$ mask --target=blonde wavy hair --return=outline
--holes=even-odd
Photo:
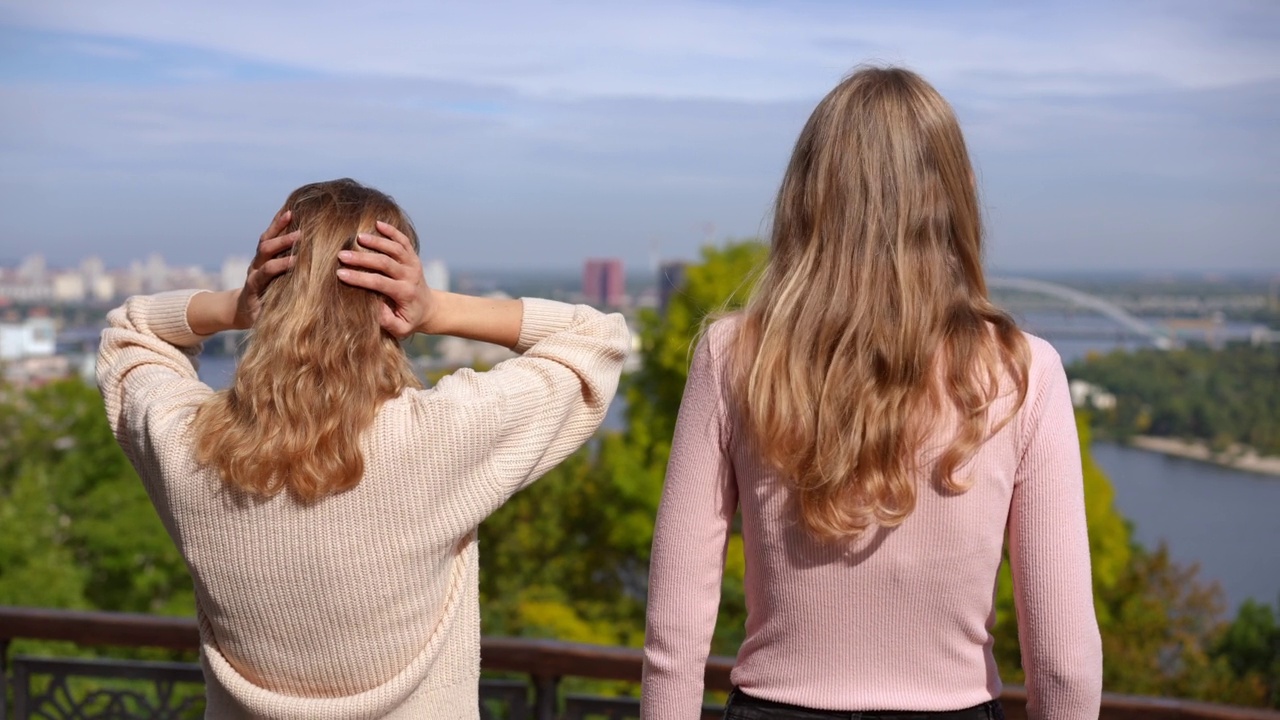
[[[733,350],[732,386],[737,403],[766,460],[794,484],[801,521],[814,536],[827,539],[856,537],[872,524],[889,527],[902,523],[916,507],[916,478],[930,438],[954,426],[954,435],[930,469],[943,490],[961,494],[972,484],[956,472],[987,438],[1006,424],[1026,399],[1030,348],[1012,319],[989,300],[981,263],[982,228],[973,172],[960,127],[949,104],[922,77],[901,68],[865,68],[846,78],[819,103],[799,136],[776,201],[769,260],[746,307]],[[992,422],[987,412],[1011,384],[1017,399],[1008,414]]]
[[[382,331],[378,319],[384,298],[377,293],[345,285],[336,278],[339,250],[360,250],[355,237],[358,232],[374,233],[377,220],[392,224],[411,238],[416,251],[418,240],[410,219],[389,196],[348,179],[309,184],[294,191],[282,207],[293,212],[287,232],[302,230],[291,252],[298,257],[292,269],[271,282],[262,295],[261,308],[230,387],[215,394],[199,408],[193,423],[198,461],[216,468],[228,485],[258,496],[272,496],[285,489],[304,502],[356,487],[365,472],[360,440],[384,402],[399,395],[405,388],[420,386],[397,339]]]

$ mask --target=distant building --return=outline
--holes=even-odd
[[[117,293],[123,296],[130,296],[143,293],[143,272],[141,263],[136,260],[130,262],[128,268],[117,270],[114,276]]]
[[[449,277],[449,272],[444,262],[440,260],[430,260],[423,264],[423,271],[424,279],[428,287],[438,291],[448,292],[450,288]]]
[[[584,265],[582,293],[585,301],[590,304],[603,307],[621,307],[625,301],[625,280],[621,260],[614,258],[608,259],[588,259]]]
[[[39,385],[52,380],[68,376],[74,370],[68,357],[56,354],[56,326],[53,318],[41,315],[29,317],[23,322],[0,322],[0,375],[5,383],[18,387]]]
[[[113,299],[115,295],[115,283],[113,278],[108,274],[103,260],[95,255],[83,259],[79,268],[79,273],[83,280],[85,287],[85,295],[87,299],[105,303]]]
[[[223,261],[220,272],[220,285],[222,290],[232,290],[240,288],[245,282],[251,261],[245,256],[227,256]]]
[[[0,323],[0,360],[10,361],[36,357],[46,357],[54,355],[56,344],[56,327],[53,319],[49,317],[31,317],[20,323]]]
[[[671,297],[682,289],[685,282],[687,263],[683,261],[671,261],[659,263],[658,278],[658,302],[659,312],[665,316]]]
[[[1115,395],[1096,385],[1080,379],[1074,379],[1068,384],[1073,406],[1079,408],[1091,408],[1099,410],[1113,410],[1117,404]]]
[[[157,253],[152,253],[141,270],[143,281],[143,292],[152,293],[163,292],[172,289],[169,282],[169,270],[162,256]]]
[[[29,281],[15,273],[0,273],[0,306],[9,303],[33,304],[48,303],[53,300],[53,287],[51,283],[42,281],[38,283]]]
[[[37,254],[26,256],[17,269],[17,276],[22,280],[34,284],[43,284],[46,280],[47,268],[44,256]]]
[[[54,301],[62,304],[73,303],[82,303],[85,299],[87,292],[86,284],[82,275],[78,272],[67,271],[54,274],[52,278],[52,293]]]
[[[90,290],[93,299],[99,302],[107,302],[112,300],[116,297],[115,282],[113,277],[104,274],[94,278],[91,285]]]

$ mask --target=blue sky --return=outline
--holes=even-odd
[[[406,3],[399,1],[224,2],[0,0],[0,263],[39,250],[55,265],[95,252],[115,266],[157,251],[174,263],[216,264],[226,254],[245,254],[289,190],[305,182],[349,175],[391,193],[408,209],[424,238],[424,253],[464,268],[573,268],[587,255],[617,255],[635,269],[653,257],[693,257],[704,242],[767,233],[770,204],[795,136],[817,100],[846,73],[862,62],[905,64],[931,79],[957,108],[975,159],[989,228],[991,267],[1024,271],[1237,269],[1280,271],[1280,5],[1269,0],[1089,2],[545,2]]]

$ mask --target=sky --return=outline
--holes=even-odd
[[[1272,0],[1017,2],[868,1],[476,2],[193,0],[0,0],[0,265],[39,251],[56,267],[97,253],[112,267],[159,252],[168,262],[216,266],[225,255],[246,255],[290,190],[309,182],[348,176],[392,194],[415,220],[425,255],[461,268],[571,269],[590,256],[619,256],[630,270],[647,268],[657,259],[695,258],[701,245],[768,234],[771,204],[796,135],[820,98],[860,63],[905,65],[932,81],[957,110],[974,158],[988,229],[987,266],[1004,271],[1280,271],[1280,4]]]

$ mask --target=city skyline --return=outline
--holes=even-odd
[[[663,3],[626,7],[570,2],[538,8],[502,3],[485,7],[318,2],[305,15],[247,1],[197,5],[128,0],[105,7],[58,1],[36,4],[0,0],[0,264],[15,264],[35,250],[64,267],[94,253],[113,266],[157,252],[172,263],[216,266],[225,255],[246,255],[287,192],[304,182],[349,175],[393,194],[416,221],[427,257],[440,257],[450,268],[572,270],[587,256],[617,256],[630,268],[648,268],[654,260],[693,260],[704,243],[765,234],[774,191],[799,128],[820,96],[860,61],[900,63],[921,71],[954,103],[972,149],[989,230],[988,265],[996,271],[1279,271],[1276,198],[1280,191],[1280,6],[1235,0],[1208,7],[1182,2],[1044,4],[1026,8],[994,2],[908,8],[886,3]]]
[[[128,272],[144,272],[148,266],[160,266],[169,272],[206,274],[218,287],[231,288],[233,277],[237,287],[251,258],[248,254],[229,254],[209,261],[173,262],[162,252],[157,251],[134,257],[95,253],[69,258],[67,262],[53,263],[40,251],[6,257],[0,254],[0,277],[22,275],[25,267],[34,262],[43,267],[50,281],[58,273],[75,272],[87,275],[95,274],[85,266],[100,268],[96,272],[110,275]],[[1159,269],[1095,269],[1047,268],[1027,271],[1017,268],[987,267],[987,275],[1011,275],[1070,281],[1176,281],[1197,280],[1211,283],[1245,279],[1280,283],[1280,270],[1264,267],[1224,269],[1191,268],[1171,270]],[[565,265],[521,267],[514,268],[481,264],[454,266],[437,257],[420,256],[425,278],[438,280],[430,286],[448,288],[454,275],[489,281],[500,278],[553,278],[581,280],[584,264],[596,258],[589,256],[567,259]],[[663,257],[633,264],[623,263],[623,277],[630,282],[640,278],[659,287],[665,282],[663,274],[674,267],[682,267],[699,262],[696,252],[692,258]]]

